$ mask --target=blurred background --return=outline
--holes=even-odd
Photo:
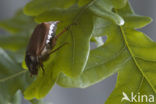
[[[115,87],[116,79],[117,75],[114,75],[97,84],[85,89],[67,88],[63,88],[56,85],[53,88],[53,89],[44,99],[45,102],[48,102],[48,104],[103,104],[106,100],[114,88]],[[137,14],[148,16],[153,18],[153,22],[149,25],[140,30],[141,31],[142,31],[145,33],[154,40],[156,41],[156,34],[155,36],[156,30],[156,7],[156,0],[130,0],[132,6]],[[30,0],[0,0],[0,20],[8,19],[9,18],[13,16],[17,9],[21,8]],[[23,103],[21,104],[30,104],[25,100],[23,98]],[[0,30],[0,34],[3,34],[4,31]]]

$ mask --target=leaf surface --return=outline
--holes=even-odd
[[[14,104],[21,104],[21,94],[19,91],[19,90],[23,93],[26,88],[34,79],[35,78],[31,78],[29,73],[21,67],[21,63],[23,60],[25,51],[26,43],[27,38],[28,40],[28,35],[29,35],[33,28],[35,23],[33,21],[31,17],[28,17],[25,15],[20,11],[18,11],[16,15],[13,18],[3,21],[0,22],[0,27],[15,35],[1,35],[0,38],[0,46],[3,48],[0,48],[0,91],[0,103],[3,104],[13,103]],[[35,103],[34,101],[38,101],[38,103],[41,101],[37,100],[34,100],[33,98],[32,102],[33,100],[32,104],[36,104]],[[6,49],[8,50],[3,50]]]
[[[28,41],[22,41],[24,40],[28,40],[28,37],[20,34],[21,35],[0,35],[0,45],[3,49],[16,50],[21,49],[26,46],[27,42]]]
[[[33,29],[35,24],[33,21],[32,17],[29,17],[23,14],[24,13],[20,10],[11,18],[6,20],[0,21],[0,28],[2,28],[6,30],[12,34],[21,34],[19,35],[24,34],[29,35],[30,33],[30,31],[31,33]]]
[[[100,17],[104,17],[103,18],[111,20],[118,25],[123,25],[124,23],[124,21],[122,17],[116,13],[115,13],[112,11],[113,7],[111,4],[111,1],[105,0],[99,0],[95,1],[95,2],[91,7],[90,5],[90,9],[96,16]]]
[[[133,61],[134,60],[129,60],[129,62],[128,63],[124,65],[123,69],[118,73],[118,77],[116,86],[114,90],[111,94],[107,101],[106,100],[105,104],[114,104],[118,103],[122,104],[129,103],[131,102],[124,100],[122,103],[121,100],[123,97],[122,93],[123,93],[124,91],[131,100],[131,94],[132,92],[137,95],[139,94],[141,95],[145,95],[149,96],[150,95],[154,95],[154,96],[156,95],[147,81],[144,77],[140,72]],[[137,103],[135,102],[133,102],[133,104]]]
[[[24,12],[28,15],[35,16],[40,14],[48,10],[55,8],[67,8],[74,4],[75,2],[75,0],[33,0],[27,4],[26,5],[24,8]]]
[[[91,51],[90,54],[86,67],[83,73],[79,77],[71,79],[72,78],[68,77],[62,73],[59,78],[57,82],[60,85],[64,87],[78,87],[82,88],[87,87],[96,83],[106,78],[115,73],[122,68],[122,67],[130,58],[128,53],[125,49],[125,46],[122,41],[122,37],[120,35],[116,35],[116,33],[120,33],[122,32],[118,31],[118,28],[114,28],[114,31],[111,31],[109,35],[108,33],[108,38],[105,44],[102,46]]]
[[[1,91],[0,98],[0,103],[6,103],[4,104],[10,103],[13,99],[15,100],[17,96],[16,97],[15,95],[18,89],[20,89],[21,85],[21,81],[20,77],[17,77],[13,79],[9,78],[15,73],[19,73],[17,72],[21,71],[21,67],[14,62],[14,61],[4,50],[0,48],[0,58],[1,56],[0,61],[0,93]],[[16,81],[16,84],[13,83]],[[15,96],[15,97],[14,98],[11,96]],[[7,66],[6,64],[7,62]],[[11,69],[13,70],[10,70]]]

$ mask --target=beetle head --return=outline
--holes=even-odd
[[[37,75],[38,73],[39,63],[37,59],[37,57],[32,56],[28,54],[26,54],[25,61],[30,73],[32,74],[30,75]]]

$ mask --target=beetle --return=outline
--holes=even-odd
[[[42,72],[46,71],[44,69],[43,62],[47,60],[49,58],[50,54],[51,54],[59,49],[66,44],[63,44],[59,47],[52,51],[52,48],[53,50],[56,44],[56,42],[59,36],[60,36],[69,29],[69,26],[66,28],[61,32],[57,35],[56,36],[57,23],[58,25],[59,21],[53,21],[51,22],[44,22],[40,24],[37,25],[33,32],[31,36],[26,50],[25,61],[27,68],[28,66],[29,71],[31,74],[32,75],[37,75],[38,73],[38,69],[40,68],[44,71]]]

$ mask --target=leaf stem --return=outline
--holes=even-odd
[[[27,72],[27,70],[23,70],[17,73],[4,78],[0,79],[0,82],[3,82],[16,77],[26,72]]]

